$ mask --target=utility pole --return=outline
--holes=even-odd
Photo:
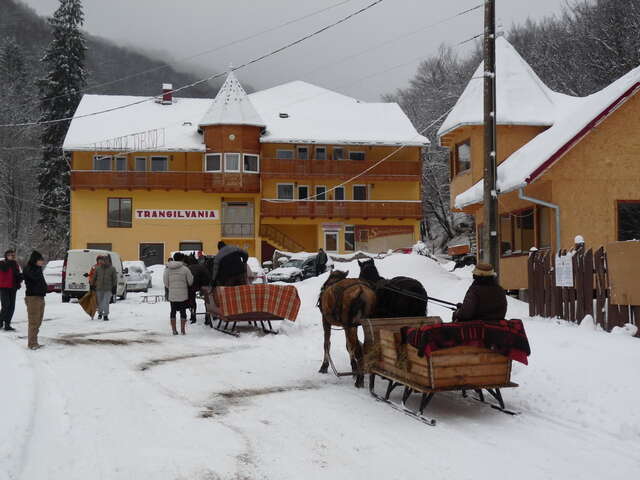
[[[483,246],[484,250],[483,261],[492,265],[499,276],[499,231],[497,193],[496,184],[497,170],[496,119],[496,75],[495,42],[496,38],[495,25],[495,0],[485,0],[484,53],[484,151],[485,155],[484,170],[484,227]]]

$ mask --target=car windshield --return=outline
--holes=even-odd
[[[128,266],[129,273],[141,274],[142,273],[142,269],[138,266],[130,266],[129,268]]]
[[[300,259],[293,259],[291,260],[290,260],[283,265],[283,267],[292,267],[299,268],[303,265],[304,261]]]

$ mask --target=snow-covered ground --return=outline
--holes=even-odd
[[[0,334],[0,364],[4,368],[0,385],[0,479],[326,479],[494,479],[502,475],[526,479],[630,479],[640,471],[640,340],[626,335],[614,335],[557,321],[528,318],[526,305],[514,300],[509,303],[509,318],[524,318],[533,351],[529,366],[514,364],[513,380],[521,387],[503,391],[509,407],[522,413],[513,418],[452,393],[435,396],[428,413],[438,419],[437,427],[429,427],[372,399],[366,389],[356,390],[350,379],[317,374],[322,358],[322,330],[315,302],[325,275],[296,284],[303,302],[298,322],[282,324],[280,336],[265,336],[248,332],[236,339],[203,326],[201,318],[185,337],[169,335],[168,304],[143,304],[138,293],[112,307],[111,322],[90,321],[77,304],[61,304],[59,294],[49,295],[40,339],[46,348],[33,352],[26,349],[26,315],[21,296],[14,319],[17,332]],[[421,279],[431,296],[460,301],[470,282],[470,269],[449,273],[434,261],[415,255],[395,255],[376,261],[383,276],[408,275]],[[339,370],[348,368],[343,332],[335,331],[331,348]],[[433,306],[429,313],[449,319],[449,311]],[[357,276],[357,262],[337,265]],[[154,269],[154,288],[160,290],[162,270]]]

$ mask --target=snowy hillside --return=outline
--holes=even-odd
[[[303,305],[297,322],[282,324],[280,335],[269,337],[247,332],[235,339],[198,324],[189,328],[187,336],[170,336],[167,303],[144,305],[137,293],[112,307],[111,322],[90,321],[77,304],[61,304],[58,294],[50,295],[40,336],[47,348],[34,352],[26,350],[26,315],[20,298],[15,319],[16,333],[0,335],[0,362],[5,368],[0,395],[0,480],[9,479],[271,479],[495,479],[497,475],[513,475],[520,479],[627,479],[640,470],[640,387],[635,379],[640,361],[640,341],[629,336],[608,334],[558,321],[526,318],[526,304],[510,300],[508,317],[524,319],[532,349],[529,366],[514,364],[513,380],[521,387],[503,391],[508,407],[522,413],[513,418],[453,393],[437,395],[428,409],[439,425],[430,428],[372,399],[366,389],[356,390],[351,379],[317,374],[322,358],[322,330],[315,300],[326,274],[297,284]],[[460,302],[471,280],[469,269],[454,275],[432,260],[416,255],[394,255],[376,262],[382,276],[407,275],[420,279],[431,296]],[[339,370],[349,366],[342,332],[334,331],[331,352]],[[431,305],[430,314],[450,319],[449,311]],[[337,266],[357,276],[357,261]],[[161,289],[161,268],[155,268],[154,288]]]

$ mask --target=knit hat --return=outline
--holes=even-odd
[[[475,267],[472,273],[474,276],[481,277],[491,277],[496,275],[494,269],[490,264],[484,263],[478,263]]]

